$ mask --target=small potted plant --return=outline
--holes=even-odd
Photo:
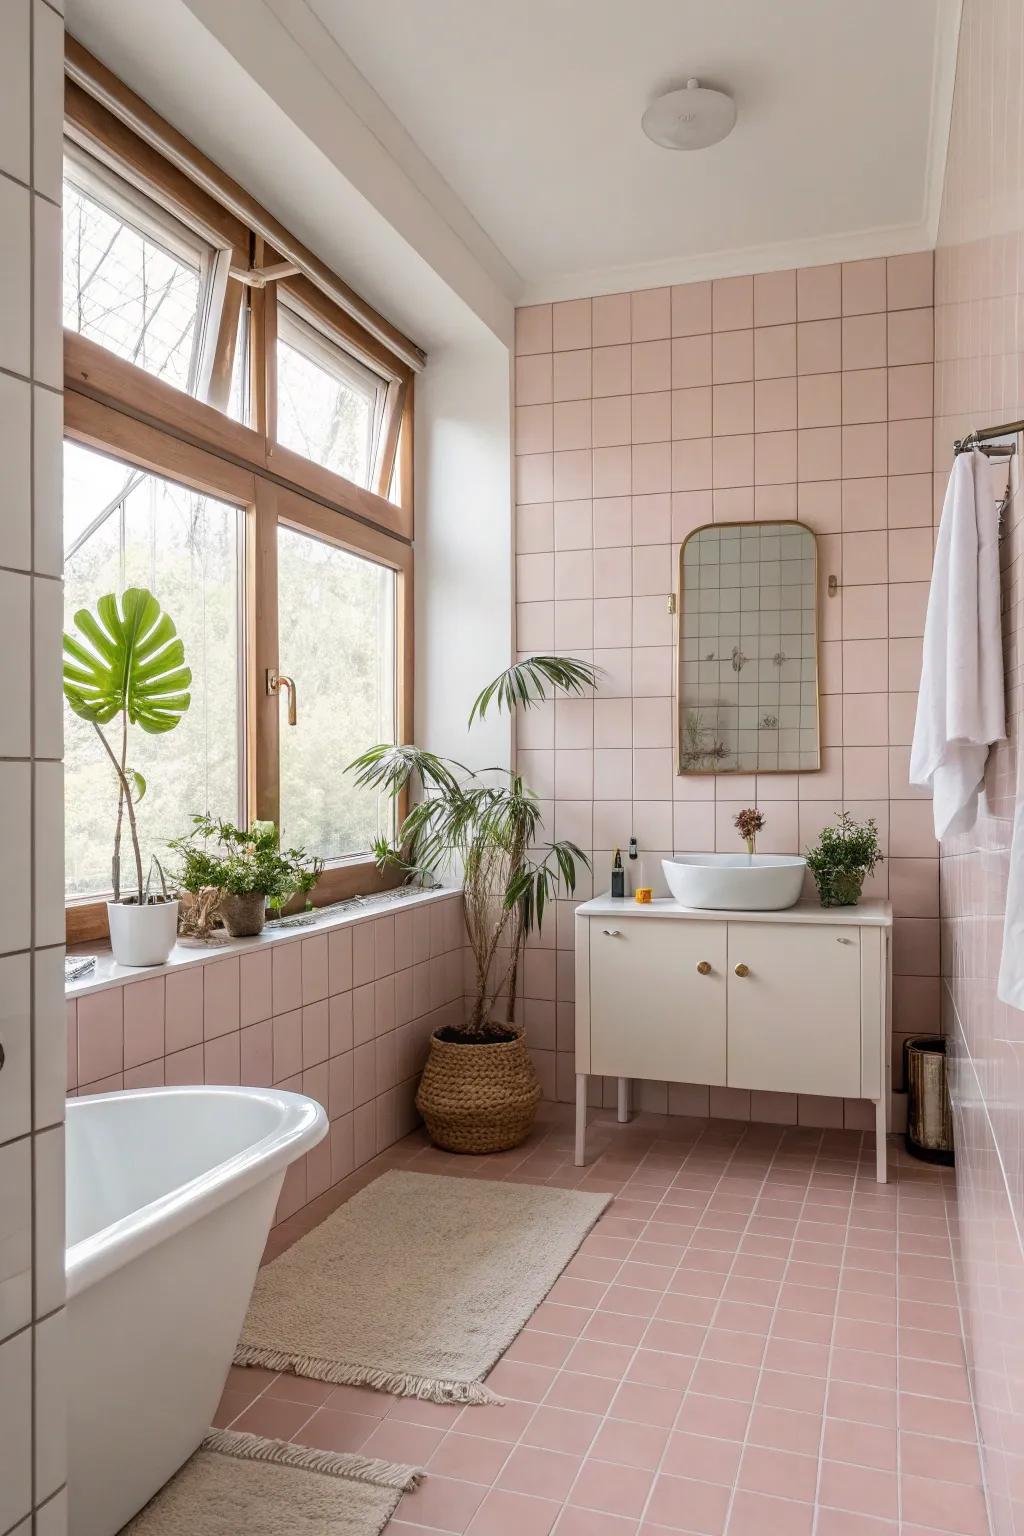
[[[255,821],[248,830],[211,816],[193,815],[193,832],[172,841],[170,847],[182,860],[178,884],[195,898],[213,890],[219,893],[215,909],[230,937],[256,936],[264,927],[267,905],[279,911],[295,895],[307,896],[323,869],[323,860],[307,856],[302,849],[281,850],[276,825],[270,821]],[[212,838],[215,848],[207,846]]]
[[[144,588],[128,588],[119,599],[112,593],[98,599],[95,614],[84,608],[73,616],[77,635],[64,634],[63,690],[70,709],[92,726],[112,766],[118,789],[112,861],[112,900],[106,904],[110,939],[115,962],[129,967],[164,964],[174,944],[177,929],[178,901],[167,893],[161,871],[161,891],[152,891],[150,878],[144,882],[136,810],[146,791],[146,779],[128,764],[129,724],[155,736],[173,731],[189,707],[192,674],[185,662],[184,646],[169,615],[163,612],[156,597]],[[121,896],[121,842],[125,818],[133,850],[136,877],[135,890]],[[121,738],[115,750],[103,728],[119,720]]]
[[[807,851],[806,860],[815,880],[822,907],[857,905],[859,901],[864,881],[882,860],[876,821],[872,818],[860,824],[846,811],[835,813],[838,825],[823,828],[816,843]]]
[[[756,808],[746,808],[738,812],[734,818],[734,825],[746,846],[748,855],[753,858],[755,851],[757,834],[764,828],[766,821],[764,814]]]
[[[379,866],[400,866],[409,878],[432,883],[437,876],[461,869],[466,927],[475,970],[472,1002],[465,1024],[435,1030],[415,1101],[433,1142],[447,1150],[475,1154],[505,1150],[518,1145],[530,1131],[542,1090],[515,1015],[520,967],[527,933],[541,926],[547,904],[561,892],[573,895],[579,865],[589,868],[588,856],[568,840],[544,844],[540,802],[518,774],[494,769],[481,776],[415,746],[381,744],[370,749],[349,766],[359,787],[372,787],[395,800],[412,780],[423,794],[404,819],[393,844],[381,838],[375,848]],[[568,657],[533,656],[501,673],[475,700],[468,720],[471,726],[493,702],[499,710],[534,706],[548,698],[548,690],[579,695],[596,683],[594,666]]]

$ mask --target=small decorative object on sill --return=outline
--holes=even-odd
[[[823,828],[816,843],[807,850],[807,864],[814,876],[822,907],[851,906],[859,903],[864,881],[883,860],[875,820],[871,818],[860,824],[846,811],[835,813],[839,826]]]
[[[183,889],[180,901],[179,926],[179,936],[205,941],[209,940],[218,920],[218,911],[222,893],[216,886],[204,886],[195,891]]]
[[[653,900],[653,887],[642,886],[637,888],[635,892],[635,899],[638,904],[650,904]]]
[[[410,880],[434,877],[462,868],[465,923],[475,968],[475,990],[466,1022],[435,1029],[416,1102],[436,1145],[463,1153],[495,1152],[517,1146],[530,1132],[541,1091],[530,1054],[515,1020],[522,956],[528,933],[541,927],[547,905],[561,894],[573,895],[579,865],[589,869],[589,858],[569,841],[544,842],[540,800],[517,773],[495,770],[480,778],[457,763],[411,745],[379,744],[348,765],[357,785],[396,800],[413,780],[422,793],[400,825],[394,842],[381,838],[374,848],[379,868],[399,867]],[[598,672],[590,663],[563,656],[537,655],[511,666],[479,694],[470,711],[469,724],[484,718],[489,705],[512,711],[546,702],[549,690],[579,696],[595,686]]]
[[[748,855],[752,858],[755,852],[757,834],[764,828],[766,821],[765,815],[756,808],[748,808],[740,811],[734,818],[734,825],[745,843]]]
[[[95,613],[80,608],[73,618],[78,635],[64,634],[63,690],[68,705],[77,716],[92,725],[115,774],[118,792],[111,874],[113,899],[106,904],[112,952],[118,965],[145,966],[165,963],[174,945],[177,927],[178,900],[169,894],[159,863],[161,893],[151,891],[153,860],[145,884],[136,810],[148,787],[142,774],[128,765],[129,724],[137,725],[148,735],[164,735],[175,728],[191,704],[188,688],[192,677],[176,627],[152,593],[143,588],[127,588],[119,600],[112,592],[98,599]],[[125,818],[131,839],[137,884],[134,893],[122,897],[120,849]],[[115,750],[102,729],[116,718],[121,722],[119,749]]]
[[[183,860],[178,883],[191,896],[196,909],[188,930],[197,937],[208,938],[213,917],[219,917],[231,938],[259,935],[264,926],[267,906],[278,913],[296,895],[307,897],[323,867],[322,860],[307,857],[303,849],[281,850],[275,823],[257,820],[246,830],[226,821],[196,814],[192,833],[172,840],[170,847]]]
[[[95,970],[98,956],[92,955],[72,956],[66,955],[64,961],[64,978],[66,984],[79,979]]]

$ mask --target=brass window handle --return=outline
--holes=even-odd
[[[735,975],[742,978],[749,975],[749,967],[743,963],[739,963],[734,967]]]
[[[266,691],[269,696],[277,696],[283,686],[288,692],[288,702],[287,723],[291,726],[297,725],[297,693],[294,679],[287,675],[281,673],[275,668],[268,668],[266,674]]]

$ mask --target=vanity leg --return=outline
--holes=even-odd
[[[876,1181],[883,1184],[887,1182],[887,1143],[886,1139],[887,1127],[886,1101],[884,1097],[875,1101],[876,1167]]]
[[[588,1077],[586,1073],[577,1073],[576,1078],[576,1104],[574,1166],[585,1167],[586,1158],[585,1153],[586,1137]]]
[[[617,1119],[619,1123],[628,1123],[630,1116],[630,1079],[620,1076],[617,1080]]]

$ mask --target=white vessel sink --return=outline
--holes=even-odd
[[[784,909],[794,905],[800,898],[806,861],[803,857],[783,855],[693,853],[662,860],[665,877],[674,899],[685,907],[723,910],[760,911]]]

